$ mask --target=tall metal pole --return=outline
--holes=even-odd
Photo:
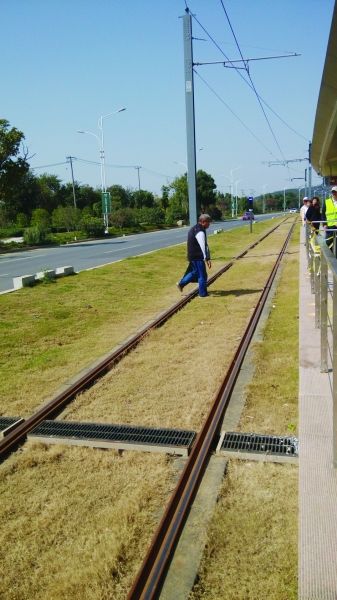
[[[106,185],[105,162],[104,142],[103,121],[103,115],[101,115],[98,121],[98,127],[100,131],[100,158],[101,176],[102,198],[103,202],[103,195],[106,191]],[[103,213],[103,218],[105,229],[105,233],[108,233],[109,218],[107,210],[107,206],[105,203],[104,205],[106,208],[103,208],[104,212]]]
[[[77,208],[76,199],[75,187],[74,178],[72,160],[76,157],[69,156],[65,158],[68,160],[69,160],[71,168],[72,184],[73,194],[74,208]]]
[[[138,177],[138,188],[139,192],[141,188],[140,181],[140,174],[139,172],[141,167],[139,166],[134,167],[137,169]]]
[[[184,51],[185,87],[186,123],[187,151],[187,161],[188,171],[187,175],[188,183],[189,211],[189,219],[190,225],[196,224],[199,211],[197,204],[196,181],[196,158],[195,135],[195,120],[194,97],[193,57],[192,34],[192,20],[187,7],[186,13],[183,17]]]
[[[310,156],[308,157],[309,163],[308,171],[309,175],[308,180],[309,178],[308,185],[308,195],[310,199],[312,196],[312,175],[311,156],[311,141],[309,144],[308,155]]]

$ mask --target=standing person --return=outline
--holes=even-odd
[[[312,199],[312,203],[308,208],[306,214],[306,222],[310,224],[311,224],[312,227],[315,233],[317,233],[320,227],[321,216],[320,201],[318,196],[314,196]]]
[[[305,226],[306,220],[305,220],[308,207],[308,197],[304,197],[303,200],[303,204],[300,210],[300,214],[303,226]]]
[[[211,263],[209,247],[208,248],[206,231],[210,224],[212,218],[207,214],[201,214],[197,224],[189,229],[187,241],[187,256],[189,263],[188,267],[184,275],[177,284],[180,291],[188,284],[192,282],[198,282],[199,286],[199,296],[204,297],[208,296],[207,287],[207,276],[206,265],[211,269]]]
[[[322,217],[324,229],[333,230],[337,230],[337,186],[333,186],[331,190],[331,196],[325,199],[322,209]],[[333,242],[333,231],[326,231],[326,242],[329,247],[331,247]]]

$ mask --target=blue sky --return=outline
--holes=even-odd
[[[76,130],[89,130],[98,135],[98,118],[125,106],[127,111],[104,118],[104,127],[107,185],[117,184],[136,189],[138,185],[137,170],[131,167],[113,167],[108,165],[140,166],[141,187],[159,194],[161,187],[186,170],[186,141],[182,18],[186,3],[181,0],[26,0],[0,0],[2,27],[0,47],[2,57],[0,115],[24,133],[33,168],[63,162],[69,154],[81,160],[74,161],[74,176],[79,183],[100,187],[100,166],[82,161],[99,162],[99,143],[93,136],[77,134]],[[300,57],[250,62],[250,73],[258,93],[270,108],[264,106],[270,128],[253,92],[236,70],[214,65],[196,67],[195,88],[197,166],[211,174],[220,190],[228,192],[231,178],[239,194],[254,195],[269,191],[302,185],[301,179],[290,183],[289,177],[304,177],[305,162],[291,164],[288,168],[263,164],[272,161],[307,157],[308,143],[312,136],[316,108],[334,4],[334,0],[223,0],[243,56],[249,58],[296,52]],[[209,39],[210,35],[231,60],[240,58],[220,0],[191,0],[187,3],[193,15],[193,36],[207,41],[194,40],[194,62],[224,61],[224,56]],[[36,169],[36,175],[48,171],[67,183],[71,176],[69,164]],[[287,127],[274,113],[280,116],[296,133]],[[313,183],[321,181],[314,174]]]

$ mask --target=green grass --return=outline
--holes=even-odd
[[[149,320],[179,298],[175,283],[186,268],[186,254],[185,243],[144,256],[133,258],[98,269],[81,273],[73,277],[60,279],[53,285],[39,285],[0,297],[0,320],[2,332],[0,347],[0,414],[26,416],[48,395],[56,391],[60,385],[95,359],[109,351]],[[209,237],[214,260],[212,272],[271,227],[270,223],[262,223],[255,226],[251,236],[246,228]]]

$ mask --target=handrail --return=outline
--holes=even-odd
[[[321,373],[327,373],[332,370],[332,392],[333,414],[333,466],[337,469],[337,259],[332,251],[327,245],[324,236],[319,233],[313,233],[310,235],[309,227],[306,227],[306,242],[308,257],[308,264],[311,277],[311,289],[315,296],[315,326],[320,329]],[[336,230],[334,230],[334,239],[333,248],[336,249]],[[332,280],[332,293],[330,297],[330,288],[329,275]],[[329,315],[329,309],[332,312],[331,319]]]

